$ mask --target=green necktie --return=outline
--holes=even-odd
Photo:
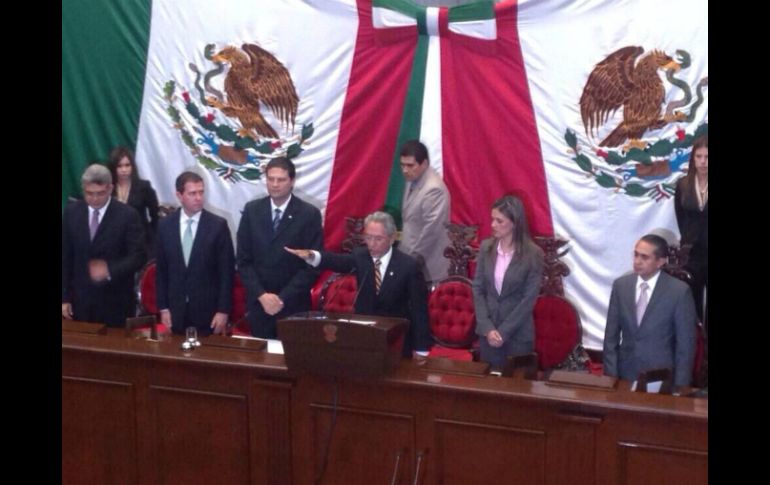
[[[182,240],[182,246],[185,265],[188,265],[190,255],[193,243],[192,226],[194,221],[191,219],[187,219],[187,227],[184,233]]]

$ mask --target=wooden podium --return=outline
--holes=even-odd
[[[290,373],[295,375],[305,373],[345,377],[379,377],[390,373],[397,365],[401,357],[404,337],[409,323],[406,319],[400,318],[354,314],[348,314],[317,312],[307,312],[297,314],[277,322],[277,334],[283,344],[285,363]]]

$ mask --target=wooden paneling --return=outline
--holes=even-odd
[[[252,382],[250,390],[250,424],[251,436],[258,438],[251,440],[252,483],[268,485],[292,484],[291,423],[291,401],[292,387],[291,383],[257,379]]]
[[[331,436],[329,435],[334,411],[331,406],[311,404],[311,435],[314,460],[314,473],[316,477],[324,465],[324,454],[329,443],[328,461],[323,478],[323,483],[358,483],[370,485],[390,485],[392,477],[396,476],[396,483],[411,484],[414,467],[413,459],[415,447],[414,429],[415,425],[413,416],[404,414],[380,412],[373,410],[338,407]]]
[[[470,422],[461,422],[437,420],[435,426],[436,471],[438,482],[446,485],[478,483],[523,483],[538,485],[545,483],[546,443],[546,434],[540,430],[486,425]]]
[[[618,456],[619,462],[617,468],[619,472],[618,485],[677,485],[697,483],[702,484],[708,484],[708,456],[706,452],[686,449],[665,447],[640,443],[622,442],[618,444],[619,450]]]
[[[191,353],[181,353],[177,337],[158,343],[125,338],[122,331],[108,330],[107,335],[62,334],[62,440],[63,484],[137,483],[144,485],[183,483],[309,485],[315,483],[330,438],[329,458],[322,484],[391,484],[404,484],[503,483],[593,485],[706,485],[708,481],[708,400],[628,392],[626,388],[599,390],[550,386],[542,382],[483,376],[463,376],[422,370],[419,361],[403,360],[393,374],[381,379],[291,377],[280,355],[203,346]],[[338,412],[330,435],[334,407]]]
[[[248,484],[250,480],[248,453],[249,430],[246,399],[244,395],[231,395],[176,388],[150,387],[150,399],[155,408],[156,463],[158,467],[159,484],[198,483]]]
[[[89,485],[113,483],[137,484],[135,418],[133,388],[132,383],[62,376],[62,484],[85,484]]]

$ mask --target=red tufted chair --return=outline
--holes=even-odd
[[[437,284],[433,289],[428,300],[429,325],[435,344],[429,353],[429,357],[444,357],[456,360],[470,361],[474,358],[471,349],[476,338],[475,331],[476,324],[472,290],[470,280],[461,276],[450,276]]]
[[[232,335],[251,336],[250,325],[246,317],[247,309],[246,300],[247,302],[246,289],[242,282],[239,272],[235,272],[232,293],[232,307],[229,319],[232,326]]]
[[[322,309],[321,304],[321,297],[323,292],[328,285],[328,279],[336,273],[330,270],[323,270],[310,290],[311,296],[311,309],[315,311],[319,311]]]
[[[354,313],[353,306],[357,291],[357,281],[354,274],[345,274],[333,273],[325,282],[321,293],[319,305],[322,310],[327,312],[346,313]]]
[[[582,327],[579,315],[572,303],[564,297],[554,294],[541,294],[536,301],[534,309],[535,339],[535,351],[538,356],[538,365],[541,370],[546,370],[554,367],[565,361],[575,347],[582,339]]]
[[[137,315],[154,315],[156,318],[156,327],[158,334],[166,334],[170,333],[170,329],[158,321],[159,319],[159,312],[157,307],[156,294],[156,264],[154,258],[146,263],[144,267],[138,273],[136,284],[136,290],[138,306]],[[134,330],[141,330],[143,327],[139,327]]]

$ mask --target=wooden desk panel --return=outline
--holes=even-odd
[[[458,484],[497,481],[547,485],[578,484],[592,485],[708,483],[708,400],[627,392],[622,388],[611,391],[549,386],[542,382],[486,376],[481,377],[425,372],[417,361],[403,361],[390,377],[376,381],[289,376],[281,355],[203,346],[186,356],[179,348],[179,336],[163,343],[126,339],[121,332],[110,329],[106,335],[86,335],[65,332],[62,336],[63,483],[199,483],[312,484],[320,468],[333,412],[334,391],[337,386],[337,412],[324,483],[390,483],[395,474],[395,483]]]
[[[175,484],[179,483],[264,484],[291,483],[290,381],[280,378],[286,374],[281,357],[263,353],[202,346],[187,355],[180,350],[181,338],[175,337],[161,343],[125,338],[122,331],[110,329],[106,335],[79,335],[67,333],[62,335],[63,463],[63,483],[106,483]]]

